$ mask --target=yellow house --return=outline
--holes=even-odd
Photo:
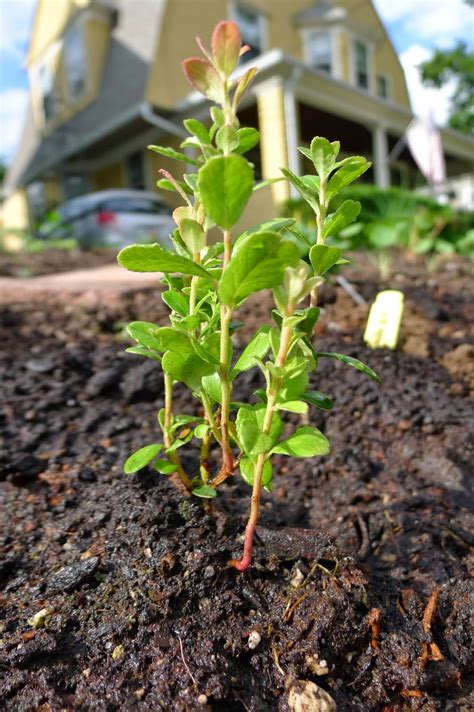
[[[407,148],[392,161],[390,153],[412,119],[404,74],[396,53],[371,0],[117,0],[38,0],[26,63],[30,79],[30,101],[21,141],[6,181],[2,220],[6,227],[21,227],[60,201],[91,191],[118,187],[154,189],[159,166],[177,171],[176,165],[146,150],[148,143],[178,146],[186,135],[181,120],[192,115],[204,121],[208,114],[207,100],[190,90],[179,65],[183,58],[198,53],[194,40],[197,34],[207,43],[217,20],[230,17],[239,23],[244,41],[252,47],[237,72],[243,72],[247,66],[258,66],[258,76],[241,111],[241,123],[261,129],[261,145],[252,155],[258,177],[275,178],[281,166],[304,172],[306,160],[296,149],[317,134],[341,141],[343,153],[360,153],[373,160],[373,169],[365,179],[383,187],[394,185],[414,186],[420,176]],[[442,133],[448,176],[468,172],[474,154],[474,140],[446,128]],[[289,184],[282,182],[255,193],[249,219],[253,223],[275,214],[275,206],[290,196]],[[163,196],[173,202],[173,193]]]

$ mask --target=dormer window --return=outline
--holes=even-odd
[[[368,48],[366,44],[359,40],[354,41],[354,53],[355,75],[355,82],[358,87],[365,90],[369,89],[369,71],[368,52]]]
[[[332,48],[331,33],[328,31],[316,31],[310,33],[307,40],[307,48],[308,62],[312,67],[329,73],[330,75],[333,71],[332,54]]]
[[[41,94],[42,106],[44,122],[46,124],[53,119],[56,112],[56,97],[54,87],[54,78],[50,67],[47,62],[39,67],[37,76]]]
[[[72,27],[65,36],[64,45],[64,59],[68,92],[69,98],[73,101],[81,97],[84,93],[86,89],[86,63],[83,28],[82,24],[77,24]]]
[[[263,50],[263,18],[260,13],[245,5],[238,3],[233,3],[231,14],[232,18],[238,25],[241,31],[243,44],[250,45],[250,50],[243,55],[242,61],[246,62],[253,59],[261,54]]]
[[[377,75],[377,94],[380,98],[385,99],[389,99],[389,78],[385,75]]]

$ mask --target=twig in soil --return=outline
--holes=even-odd
[[[356,508],[352,508],[355,514],[357,519],[357,523],[359,527],[360,538],[361,540],[359,549],[358,554],[358,558],[362,560],[366,559],[370,551],[371,544],[367,525],[364,519]]]
[[[285,623],[288,623],[291,619],[296,609],[299,605],[306,597],[308,595],[307,592],[303,594],[293,602],[289,602],[287,607],[285,611],[284,618]]]
[[[422,618],[422,626],[425,633],[431,637],[431,628],[433,616],[435,612],[439,595],[439,589],[434,589],[430,597]],[[439,661],[444,659],[444,657],[436,643],[431,640],[430,642],[422,642],[422,653],[419,660],[422,665],[425,665],[428,660]]]
[[[284,676],[284,672],[279,663],[279,660],[280,656],[278,652],[275,644],[272,644],[272,655],[277,669],[280,673],[280,674]]]
[[[339,562],[336,562],[335,567],[333,572],[332,572],[324,566],[317,561],[311,568],[308,574],[305,579],[297,588],[303,588],[306,586],[315,570],[319,568],[331,578],[337,585],[336,574],[338,570],[339,566]]]
[[[178,638],[180,647],[181,657],[184,665],[196,689],[197,687],[197,683],[185,659],[182,641],[179,635],[177,636]]]
[[[374,607],[369,611],[368,618],[368,622],[371,627],[372,635],[371,642],[371,646],[374,651],[378,649],[378,644],[380,633],[380,627],[381,613],[380,609]]]

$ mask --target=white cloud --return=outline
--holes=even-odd
[[[20,135],[23,123],[28,100],[28,90],[19,88],[9,88],[0,93],[0,155],[3,160],[10,161],[15,152]]]
[[[439,125],[445,125],[449,114],[450,104],[450,100],[455,88],[455,82],[448,82],[445,86],[440,89],[430,88],[425,87],[421,81],[418,65],[431,57],[432,52],[425,47],[415,44],[410,47],[400,55],[400,60],[404,69],[413,110],[416,115],[425,117],[431,114],[434,121]]]
[[[458,39],[472,40],[474,33],[474,10],[463,0],[375,0],[375,6],[385,23],[399,22],[403,32],[408,34],[419,42],[425,41],[431,46],[450,46]]]
[[[31,29],[34,10],[37,0],[0,0],[0,43],[1,51],[20,62],[24,61]]]

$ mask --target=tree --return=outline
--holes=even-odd
[[[448,121],[450,127],[465,133],[474,133],[474,53],[468,49],[467,43],[459,41],[454,48],[447,50],[436,50],[431,59],[424,62],[420,66],[422,80],[425,85],[440,88],[449,82],[454,81],[456,86],[451,99],[451,114]],[[471,5],[471,0],[467,2]]]

